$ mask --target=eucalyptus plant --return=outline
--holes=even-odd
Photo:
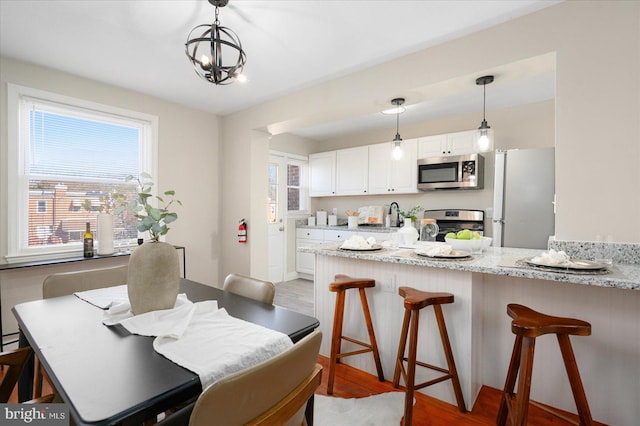
[[[152,242],[158,242],[160,237],[167,234],[170,228],[167,225],[178,219],[178,214],[168,209],[175,203],[182,205],[181,201],[175,198],[175,190],[168,190],[163,193],[164,197],[158,196],[153,196],[152,191],[154,184],[152,176],[145,172],[141,172],[139,177],[135,177],[130,175],[125,178],[125,181],[137,180],[138,184],[138,189],[137,198],[130,202],[129,208],[138,220],[137,229],[140,232],[144,232],[149,231]],[[153,198],[157,199],[159,207],[152,206],[150,202]]]
[[[417,205],[406,212],[401,210],[400,209],[399,214],[406,218],[410,218],[415,224],[417,218],[417,214],[423,209],[420,205]]]

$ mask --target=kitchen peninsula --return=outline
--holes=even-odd
[[[368,292],[374,327],[386,379],[392,378],[403,313],[402,299],[397,295],[397,287],[408,286],[427,291],[444,291],[454,294],[456,302],[443,308],[466,404],[471,408],[482,385],[502,389],[511,353],[513,338],[506,310],[507,303],[520,303],[547,314],[579,318],[592,323],[592,336],[571,338],[591,409],[596,420],[617,425],[632,425],[640,415],[640,408],[636,402],[640,384],[640,338],[640,263],[640,244],[621,244],[616,247],[615,263],[608,274],[582,274],[551,272],[527,267],[516,260],[538,255],[541,250],[535,250],[492,247],[468,260],[432,260],[416,255],[412,249],[386,249],[369,252],[339,251],[339,243],[333,242],[297,249],[315,255],[315,315],[320,321],[323,337],[321,355],[329,355],[335,295],[326,289],[336,274],[376,279],[376,286]],[[575,413],[571,392],[555,338],[539,338],[532,383],[532,399]],[[446,365],[440,346],[433,314],[426,309],[420,319],[419,359],[435,365]],[[345,311],[345,335],[366,341],[366,330],[358,300],[348,294]],[[453,391],[448,381],[420,391],[455,405]],[[587,258],[588,244],[574,242],[554,242],[573,256]],[[359,356],[343,361],[374,375],[375,369],[371,357]]]

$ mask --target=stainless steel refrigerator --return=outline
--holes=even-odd
[[[497,150],[495,157],[494,204],[493,215],[493,246],[541,249],[547,249],[549,237],[555,234],[555,148],[550,148],[532,149]]]

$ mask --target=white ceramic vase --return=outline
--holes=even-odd
[[[401,236],[402,242],[406,245],[413,245],[417,242],[419,235],[418,231],[412,224],[411,218],[404,218],[404,226],[398,230],[398,234]]]
[[[179,257],[176,249],[170,244],[163,242],[146,242],[134,250],[130,257],[128,269],[128,276],[127,280],[128,294],[132,312],[136,315],[151,311],[174,308],[178,293],[180,281],[180,272]]]
[[[98,213],[97,220],[97,238],[98,242],[97,255],[109,255],[114,253],[113,223],[113,215],[106,213]]]

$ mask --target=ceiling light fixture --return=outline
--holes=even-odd
[[[492,83],[494,80],[494,76],[488,75],[476,79],[476,85],[483,85],[483,120],[479,128],[479,137],[477,143],[480,150],[484,151],[488,150],[490,146],[490,142],[488,132],[490,128],[486,120],[485,113],[486,115],[486,85]]]
[[[390,101],[395,107],[396,111],[397,125],[396,134],[393,141],[394,145],[392,151],[392,158],[395,160],[399,160],[403,158],[404,154],[401,144],[402,139],[399,133],[399,117],[400,113],[404,111],[404,107],[401,106],[405,103],[405,98],[395,98]],[[402,107],[403,111],[400,111]]]
[[[218,18],[219,8],[227,5],[229,0],[208,0],[215,8],[215,21],[211,24],[205,24],[199,25],[192,29],[185,45],[185,52],[194,67],[196,73],[202,78],[217,85],[225,85],[237,81],[246,81],[246,77],[242,74],[246,61],[246,54],[242,48],[241,43],[236,33],[228,28],[221,26]],[[223,62],[223,52],[226,59],[236,57],[235,62]]]

